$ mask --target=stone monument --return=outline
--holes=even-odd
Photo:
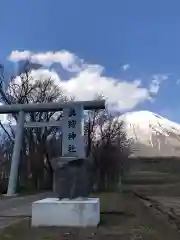
[[[60,200],[61,199],[66,198],[70,199],[74,199],[80,197],[88,197],[91,192],[90,179],[91,170],[91,166],[90,159],[85,157],[84,134],[83,106],[81,105],[72,108],[63,110],[63,136],[62,157],[55,158],[51,160],[51,164],[54,172],[54,191]]]
[[[92,173],[92,167],[89,159],[87,158],[63,157],[58,157],[60,158],[55,158],[51,160],[51,164],[54,172],[54,191],[57,196],[60,200],[66,198],[71,199],[88,197],[89,195],[92,191],[92,187],[91,183],[90,176]]]
[[[83,106],[79,104],[73,107],[63,109],[63,123],[62,125],[63,135],[62,156],[51,160],[51,164],[54,172],[54,190],[58,198],[40,200],[34,203],[33,202],[32,213],[32,226],[74,226],[78,227],[87,226],[98,226],[100,219],[100,212],[99,199],[95,198],[87,198],[91,192],[92,188],[90,179],[92,166],[90,159],[85,157],[84,130]]]

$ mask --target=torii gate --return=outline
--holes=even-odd
[[[55,102],[57,103],[50,103],[28,104],[22,104],[0,105],[0,114],[11,114],[15,113],[18,114],[18,120],[16,128],[15,144],[14,145],[10,173],[7,194],[7,196],[12,196],[15,192],[17,183],[18,171],[21,150],[22,146],[22,142],[23,134],[24,127],[31,127],[60,126],[62,122],[63,138],[62,155],[70,154],[71,156],[80,157],[85,157],[84,140],[84,127],[83,110],[105,109],[105,100],[97,100],[95,101],[73,101],[65,103]],[[30,112],[36,112],[63,111],[63,117],[62,121],[38,122],[32,122],[25,124],[25,113]]]

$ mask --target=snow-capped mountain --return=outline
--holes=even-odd
[[[125,129],[128,138],[132,140],[131,147],[134,156],[145,156],[149,157],[158,156],[180,156],[180,124],[175,123],[154,113],[147,111],[139,111],[135,112],[130,112],[123,115],[119,117],[119,120],[123,120],[125,124]]]

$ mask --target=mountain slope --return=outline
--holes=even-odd
[[[146,156],[150,157],[157,156],[180,156],[180,125],[149,111],[140,111],[138,112],[130,112],[123,115],[119,117],[119,120],[123,120],[125,124],[125,130],[129,139],[132,139],[131,149],[134,150],[133,156]]]

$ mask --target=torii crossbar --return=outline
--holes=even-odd
[[[103,100],[97,100],[95,101],[71,101],[66,103],[62,102],[50,103],[26,104],[21,104],[1,105],[0,108],[0,114],[18,114],[18,119],[16,129],[15,143],[14,145],[10,171],[8,187],[7,194],[7,196],[11,196],[15,194],[17,182],[18,174],[18,170],[20,158],[20,155],[22,147],[23,130],[26,125],[24,125],[25,117],[25,113],[32,112],[52,112],[61,111],[64,109],[76,108],[80,106],[84,110],[88,110],[105,109],[105,101]],[[42,126],[52,126],[53,124],[48,124],[51,122],[47,122],[42,124],[44,125]],[[33,123],[32,126],[36,126],[36,123]],[[54,122],[55,127],[57,124]],[[37,122],[37,128],[38,126],[39,122],[38,124]]]

